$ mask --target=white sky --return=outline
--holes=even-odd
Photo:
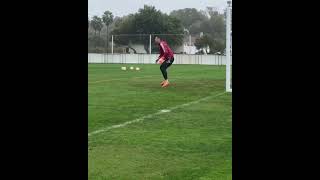
[[[89,17],[96,15],[101,16],[104,11],[108,10],[112,12],[114,16],[122,16],[133,13],[137,12],[139,8],[142,8],[144,4],[151,5],[155,6],[157,10],[165,13],[169,13],[173,10],[181,9],[186,8],[195,8],[199,10],[202,9],[204,10],[207,7],[216,7],[222,9],[227,5],[227,0],[88,0],[88,13]]]

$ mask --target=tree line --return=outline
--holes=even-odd
[[[111,11],[105,11],[102,17],[93,16],[91,20],[88,16],[88,52],[110,52],[110,34],[141,34],[141,36],[114,36],[114,42],[118,45],[125,45],[130,48],[130,44],[143,44],[145,51],[149,53],[149,36],[145,36],[142,34],[182,34],[180,35],[158,35],[164,39],[172,46],[181,46],[186,39],[190,35],[197,37],[194,44],[197,49],[204,49],[209,46],[210,50],[210,53],[223,52],[225,48],[225,13],[220,13],[208,7],[206,10],[198,10],[194,8],[187,8],[173,11],[169,14],[162,13],[153,6],[148,6],[146,5],[136,13],[121,17],[114,17]],[[152,43],[152,52],[156,53],[158,50],[156,46]],[[200,32],[204,33],[202,37],[200,37]]]

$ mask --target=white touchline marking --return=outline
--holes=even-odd
[[[154,75],[150,75],[150,76],[139,77],[135,77],[130,79],[126,78],[110,79],[100,80],[98,81],[88,82],[88,84],[94,84],[102,82],[107,82],[112,81],[123,80],[128,79],[126,80],[139,79],[147,77],[156,77]]]
[[[99,130],[94,131],[90,133],[88,133],[88,136],[90,136],[104,132],[108,131],[112,129],[120,128],[130,124],[135,123],[142,121],[147,118],[150,118],[156,115],[166,113],[179,108],[187,106],[198,103],[202,101],[208,100],[208,99],[222,95],[226,93],[227,92],[225,92],[214,95],[205,97],[198,100],[183,104],[175,106],[169,109],[161,110],[155,113],[140,117],[141,118],[133,119],[135,120],[125,122],[121,124],[115,125],[110,126]]]
[[[162,109],[164,110],[159,110],[164,113],[172,111],[168,109]]]
[[[105,80],[101,80],[92,82],[88,82],[89,84],[93,84],[103,82],[113,81],[118,80],[123,80],[121,79],[107,79]]]

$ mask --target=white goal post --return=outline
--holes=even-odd
[[[232,8],[232,1],[227,1],[228,5],[226,9],[226,91],[228,92],[232,92],[232,71],[231,67],[232,55],[231,56],[232,47],[231,49],[232,43],[232,32],[231,28],[232,24],[232,18],[231,20],[232,12],[231,14]]]

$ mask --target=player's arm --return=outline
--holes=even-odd
[[[162,63],[164,59],[166,53],[163,43],[160,43],[160,48],[161,46],[162,51],[160,51],[160,54],[156,61],[156,63],[158,63],[160,59],[160,63]]]
[[[161,57],[159,55],[160,59],[162,57],[164,58],[165,57],[168,55],[168,51],[167,53],[165,46],[167,46],[165,44],[161,42],[160,45],[160,46],[163,51],[161,52],[163,52],[161,56]]]
[[[161,53],[158,57],[156,61],[156,62],[161,59],[165,57],[163,53]]]
[[[162,56],[156,60],[157,65],[158,64],[162,64],[165,60],[165,57],[163,56]]]

